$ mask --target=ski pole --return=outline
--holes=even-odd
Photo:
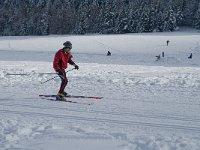
[[[26,76],[31,75],[31,73],[6,73],[7,76]],[[56,73],[50,73],[46,72],[48,73],[32,73],[35,74],[41,75],[46,74],[58,74]]]
[[[59,76],[54,76],[54,77],[47,80],[43,82],[40,83],[43,84],[45,83],[58,77]]]
[[[59,76],[54,76],[54,77],[47,80],[43,82],[40,83],[43,84],[56,78],[61,75],[57,75]],[[71,71],[75,69],[74,67],[73,69],[69,69],[71,70],[66,71],[66,73]]]

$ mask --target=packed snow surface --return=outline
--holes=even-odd
[[[56,36],[52,35],[48,36],[8,37],[0,37],[0,146],[0,150],[200,150],[200,37],[199,33],[191,32],[175,32],[171,33],[134,34],[116,35]],[[68,71],[67,76],[69,81],[66,91],[70,94],[74,95],[95,96],[104,96],[101,100],[94,99],[72,98],[67,99],[77,103],[53,101],[42,99],[38,94],[56,94],[60,85],[60,79],[56,78],[45,83],[40,83],[56,76],[52,66],[52,62],[56,51],[61,48],[63,43],[69,39],[73,44],[72,52],[74,61],[80,66],[79,70]],[[107,51],[111,52],[112,56],[106,56]],[[189,60],[188,58],[191,53],[193,57]],[[166,40],[170,41],[167,47]],[[73,69],[71,65],[67,70]],[[160,55],[160,60],[156,58]],[[164,51],[164,57],[161,55]]]

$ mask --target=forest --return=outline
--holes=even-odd
[[[197,29],[200,29],[200,0],[127,0],[0,0],[0,36],[15,36],[38,35],[63,34],[89,34],[93,33],[98,34],[117,34],[130,33],[153,32],[175,31],[179,29],[180,27],[185,26]]]

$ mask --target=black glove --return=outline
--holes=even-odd
[[[79,67],[79,66],[75,64],[74,66],[76,70],[77,69],[78,71]]]

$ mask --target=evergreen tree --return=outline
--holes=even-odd
[[[159,32],[163,32],[164,28],[164,22],[165,24],[164,20],[164,16],[162,12],[160,10],[159,13],[157,15],[155,26],[155,30]]]
[[[166,12],[165,16],[164,25],[164,31],[174,31],[175,30],[177,26],[176,23],[176,19],[174,11],[171,9],[167,12]]]
[[[90,16],[89,12],[90,12],[89,4],[88,0],[86,0],[80,5],[78,13],[79,18],[78,16],[78,21],[76,25],[75,32],[76,33],[80,34],[84,34],[87,33],[88,29],[89,31],[89,22]]]
[[[95,0],[24,0],[0,0],[0,35],[37,35],[60,34],[67,34],[74,33],[78,34],[95,33],[122,33],[145,32],[160,31],[158,32],[167,31],[174,31],[179,26],[187,26],[199,29],[200,19],[199,14],[200,0],[146,0]]]
[[[194,17],[195,18],[194,21],[194,26],[196,29],[200,29],[200,3],[199,3],[197,12],[196,13]]]

